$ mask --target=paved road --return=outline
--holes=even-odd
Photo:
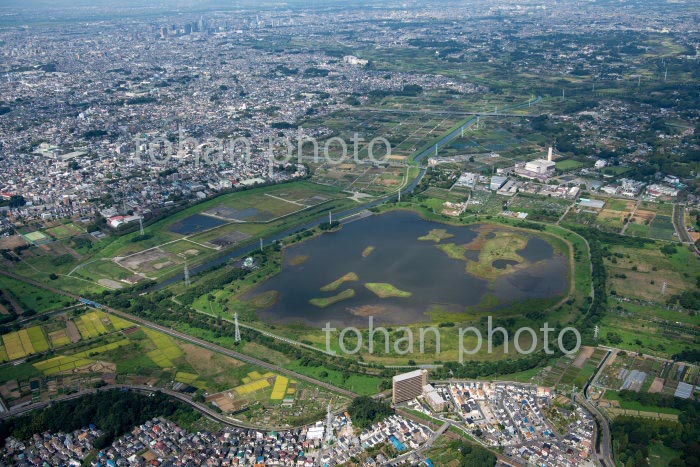
[[[612,440],[608,420],[604,415],[594,404],[591,400],[588,391],[591,383],[597,380],[605,367],[609,358],[617,351],[613,350],[608,350],[608,352],[599,365],[597,371],[584,387],[583,392],[583,398],[577,398],[577,402],[589,411],[596,419],[601,431],[597,433],[599,440],[599,448],[594,449],[600,461],[604,466],[611,467],[616,466],[613,459]]]
[[[395,458],[383,464],[384,465],[392,465],[399,464],[403,462],[413,456],[431,448],[437,439],[450,427],[450,423],[446,422],[436,431],[433,434],[426,442],[417,449],[410,451]]]
[[[465,432],[463,439],[466,439],[466,435],[465,428],[458,423],[452,420],[443,418],[437,419],[433,418],[433,422],[429,422],[407,411],[400,408],[396,408],[396,413],[424,425],[436,425],[438,421],[443,422],[439,430],[443,434],[451,426],[457,427],[460,431]],[[498,452],[495,447],[487,445],[476,438],[467,440],[467,442],[480,445],[494,454],[501,465],[505,465],[513,467],[525,467],[525,464],[519,462]],[[426,445],[423,445],[418,449],[404,455],[407,457],[414,453],[421,453]],[[394,458],[390,463],[392,464],[396,463]],[[431,446],[437,438],[436,436],[431,443]]]
[[[596,447],[596,452],[601,463],[606,467],[614,467],[615,465],[612,453],[612,442],[610,430],[607,420],[597,407],[587,400],[585,398],[577,398],[577,402],[587,410],[595,417],[602,432],[598,434],[600,438],[599,449]]]
[[[191,397],[185,394],[167,389],[141,385],[129,385],[117,384],[115,385],[108,385],[98,388],[88,389],[47,401],[28,404],[20,407],[15,407],[11,410],[0,414],[0,419],[5,419],[10,417],[19,416],[57,403],[76,399],[89,394],[118,389],[126,389],[140,392],[151,393],[161,392],[169,396],[189,405],[202,413],[211,419],[233,427],[256,429],[263,429],[259,426],[252,425],[219,413],[213,410],[204,404],[200,404],[192,400]],[[266,430],[283,430],[287,428],[278,427],[280,428],[266,428]]]
[[[700,256],[700,251],[695,244],[689,234],[686,227],[685,222],[685,206],[681,204],[674,205],[673,222],[675,228],[681,242],[686,243],[692,246],[695,251],[696,256]]]
[[[395,109],[387,109],[368,107],[364,107],[357,110],[365,112],[390,113],[411,114],[455,115],[474,116],[486,116],[509,117],[535,118],[541,115],[539,114],[521,114],[497,112],[498,113],[490,112],[477,112],[455,111],[427,110],[417,110]]]
[[[336,387],[328,383],[288,370],[284,368],[206,341],[158,324],[111,307],[101,306],[103,311],[110,313],[152,329],[156,330],[175,338],[189,342],[209,350],[234,358],[238,360],[265,368],[277,373],[284,374],[298,380],[301,380],[322,387],[326,389],[349,397],[356,397],[358,394],[348,390]],[[52,292],[73,298],[77,300],[79,296],[15,274],[0,269],[2,274]]]

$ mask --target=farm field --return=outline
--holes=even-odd
[[[72,302],[69,298],[41,289],[35,287],[25,283],[0,274],[0,288],[11,293],[14,298],[23,309],[36,311],[37,313],[41,313],[69,306]]]
[[[72,223],[67,223],[50,228],[46,230],[46,234],[47,233],[56,239],[60,240],[71,237],[75,235],[79,235],[84,233],[84,230]]]
[[[661,244],[652,243],[640,248],[634,248],[616,245],[610,249],[615,255],[611,258],[606,259],[605,265],[608,270],[612,289],[622,296],[658,302],[664,302],[668,296],[679,293],[694,286],[697,273],[700,268],[700,262],[691,251],[681,246],[676,247],[674,254],[670,255],[660,252]]]
[[[537,380],[543,385],[553,387],[560,385],[564,387],[570,387],[573,385],[581,389],[595,373],[596,370],[607,352],[603,349],[590,347],[583,347],[575,357],[562,357],[552,366],[537,376]]]
[[[205,390],[212,394],[234,388],[239,397],[245,400],[247,410],[257,410],[258,405],[263,402],[270,416],[282,422],[291,421],[301,416],[304,410],[323,411],[328,402],[337,402],[337,397],[311,387],[199,347],[98,311],[92,311],[73,318],[88,336],[72,343],[65,330],[65,322],[58,318],[52,318],[40,327],[36,326],[3,335],[0,347],[0,360],[5,361],[37,354],[51,347],[55,352],[4,369],[0,378],[0,392],[5,387],[23,387],[36,377],[45,377],[47,382],[34,389],[35,397],[46,398],[57,396],[77,385],[104,380],[135,384],[148,384],[182,390]],[[17,393],[5,400],[12,406],[19,397]],[[51,330],[46,338],[46,328]]]

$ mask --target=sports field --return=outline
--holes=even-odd
[[[47,229],[46,232],[53,237],[57,239],[63,239],[71,237],[85,232],[73,223],[68,223]]]

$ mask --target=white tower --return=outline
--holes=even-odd
[[[235,336],[235,342],[239,343],[240,341],[241,343],[241,338],[238,320],[238,317],[237,313],[234,313]]]
[[[547,160],[551,162],[553,159],[553,148],[551,147],[548,148],[548,153]]]
[[[184,271],[184,278],[186,287],[190,287],[191,283],[190,279],[190,275],[187,262],[185,260]]]
[[[329,227],[332,223],[332,211],[329,211]]]

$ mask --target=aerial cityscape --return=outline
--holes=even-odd
[[[0,6],[0,466],[179,466],[668,467],[700,466],[700,4],[697,0],[307,0],[165,0],[158,2],[90,0],[4,0]]]

